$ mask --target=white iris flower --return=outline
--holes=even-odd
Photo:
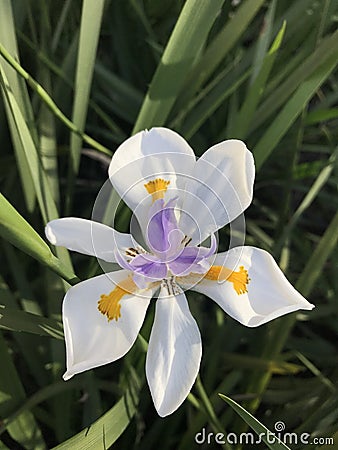
[[[238,217],[251,204],[255,171],[253,155],[240,140],[228,140],[211,147],[197,161],[192,149],[180,135],[166,128],[154,128],[149,131],[143,131],[126,140],[115,152],[109,168],[109,178],[115,189],[135,214],[142,230],[145,243],[144,248],[129,234],[124,234],[97,222],[76,218],[65,218],[52,221],[46,225],[46,235],[52,244],[119,264],[122,270],[104,274],[82,282],[70,288],[65,296],[63,304],[63,318],[67,355],[67,370],[64,376],[65,381],[80,372],[115,361],[127,353],[135,341],[142,325],[151,298],[159,291],[146,360],[146,375],[155,407],[161,417],[175,411],[186,398],[198,374],[202,352],[201,336],[196,322],[190,312],[184,291],[188,288],[210,297],[229,315],[245,326],[256,327],[280,316],[301,309],[309,310],[313,307],[287,280],[270,254],[260,249],[246,246],[235,247],[224,253],[215,254],[216,248],[215,232]],[[210,236],[210,248],[201,244]]]

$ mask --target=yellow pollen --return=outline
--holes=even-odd
[[[152,200],[153,202],[159,199],[163,199],[168,186],[171,182],[160,178],[156,178],[155,180],[152,180],[145,184],[144,185],[144,186],[148,192],[148,193],[152,195]]]
[[[234,271],[225,267],[221,266],[212,266],[206,274],[204,278],[211,280],[228,281],[233,283],[233,287],[238,295],[248,292],[247,287],[248,283],[250,282],[250,278],[248,276],[248,271],[242,266],[239,267],[239,271]]]
[[[126,279],[121,281],[108,295],[102,294],[98,303],[98,309],[102,314],[107,316],[108,322],[114,319],[117,321],[121,316],[121,308],[120,301],[123,296],[132,293],[136,291],[137,287],[131,277],[129,277]]]

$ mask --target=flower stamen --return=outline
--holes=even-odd
[[[221,266],[212,266],[206,274],[204,278],[211,280],[228,281],[232,283],[234,289],[238,295],[248,292],[247,286],[251,279],[248,276],[248,271],[242,266],[239,267],[239,271],[234,271],[225,267]]]
[[[148,192],[148,193],[152,195],[152,202],[154,202],[159,199],[163,199],[168,186],[171,182],[169,180],[165,180],[161,178],[157,178],[153,180],[152,180],[145,184],[144,185],[144,186]]]
[[[121,281],[108,295],[102,294],[98,303],[98,309],[102,314],[107,316],[109,322],[114,319],[116,322],[121,316],[121,306],[120,301],[124,295],[130,294],[136,291],[138,288],[130,276],[126,279]]]

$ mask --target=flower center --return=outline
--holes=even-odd
[[[239,271],[234,271],[225,267],[221,266],[212,266],[206,274],[204,278],[211,280],[228,281],[232,283],[235,290],[238,295],[248,292],[247,287],[248,283],[250,282],[250,278],[248,276],[248,271],[242,266],[239,267]]]
[[[130,276],[120,282],[108,295],[102,294],[98,303],[98,309],[102,314],[107,316],[108,322],[114,319],[116,322],[121,316],[121,306],[120,301],[124,295],[134,293],[138,288]]]
[[[144,186],[148,192],[148,193],[152,195],[152,202],[154,202],[159,199],[163,199],[168,186],[171,182],[169,180],[165,180],[160,178],[155,178],[157,179],[152,180],[145,184],[144,185]]]

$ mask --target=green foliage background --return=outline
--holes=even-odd
[[[259,432],[263,424],[273,431],[276,421],[284,421],[288,432],[310,433],[312,438],[334,437],[338,447],[337,269],[338,215],[337,211],[338,39],[338,0],[246,0],[238,1],[210,0],[0,0],[0,73],[1,91],[0,116],[0,329],[0,449],[96,449],[113,448],[145,450],[154,448],[169,449],[219,448],[214,441],[209,445],[196,445],[195,434],[205,427],[207,432],[242,433],[248,426]],[[68,286],[99,273],[99,265],[85,256],[68,254],[64,249],[50,249],[42,232],[47,220],[68,215],[90,218],[95,198],[106,178],[110,157],[121,142],[137,130],[164,125],[181,133],[199,154],[225,138],[242,138],[254,153],[257,170],[254,203],[246,212],[247,244],[266,249],[273,254],[290,280],[317,307],[311,312],[293,314],[256,329],[247,329],[223,314],[214,303],[196,294],[189,296],[190,306],[202,332],[204,351],[200,375],[186,403],[170,417],[161,420],[155,413],[144,378],[144,360],[154,309],[148,315],[137,343],[123,360],[79,375],[66,383],[61,380],[65,362],[63,335],[60,312],[63,295]],[[124,207],[119,209],[118,224],[120,231],[128,231],[130,212]],[[333,446],[305,445],[299,442],[291,448],[337,448]],[[256,448],[252,444],[237,446],[224,443],[225,449]],[[228,398],[220,399],[219,392],[243,405],[244,411]],[[220,237],[225,246],[229,233],[225,228]],[[268,445],[271,449],[288,448],[277,443]]]

